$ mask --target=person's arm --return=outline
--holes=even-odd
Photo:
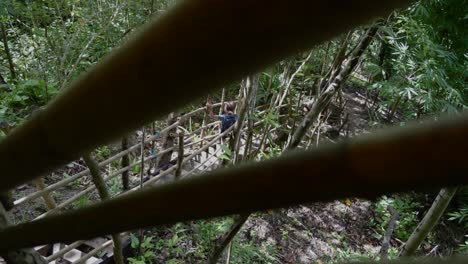
[[[219,116],[214,114],[213,113],[213,108],[211,103],[207,103],[206,106],[206,112],[209,117],[213,119],[219,119]]]

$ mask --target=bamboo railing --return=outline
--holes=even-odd
[[[105,234],[122,232],[126,230],[181,221],[290,206],[295,204],[329,200],[345,197],[355,197],[374,198],[385,193],[415,190],[427,190],[452,185],[466,184],[468,179],[459,173],[468,169],[463,152],[468,147],[468,143],[465,139],[468,128],[468,116],[462,116],[456,119],[447,120],[421,125],[409,126],[403,129],[394,129],[385,133],[322,148],[312,151],[292,153],[284,157],[213,172],[203,177],[184,178],[174,183],[133,192],[86,208],[56,216],[52,216],[9,228],[0,233],[0,241],[9,241],[9,243],[0,245],[0,250],[43,244],[59,241],[86,239]],[[81,226],[80,222],[93,222],[92,226],[87,229],[72,227]],[[21,234],[28,234],[28,240],[22,239]],[[420,156],[425,159],[413,159]],[[132,214],[132,218],[125,217]]]
[[[395,8],[407,4],[408,0],[378,1],[364,0],[342,1],[319,1],[297,0],[286,3],[282,1],[223,1],[204,0],[181,2],[169,11],[146,26],[132,39],[103,60],[69,87],[36,116],[13,131],[0,145],[0,170],[2,174],[0,190],[5,191],[40,176],[98,146],[112,141],[200,97],[205,93],[240,79],[244,76],[260,70],[287,56],[307,49],[355,26],[368,22],[371,18],[387,14]],[[190,70],[181,75],[180,69],[182,60],[185,68]],[[123,110],[122,105],[129,107],[132,111]],[[87,107],[76,107],[84,103]]]
[[[302,51],[377,16],[385,15],[409,2],[405,0],[385,1],[358,0],[346,1],[315,1],[297,0],[286,3],[282,1],[224,1],[203,0],[183,2],[146,27],[131,41],[121,47],[73,84],[36,116],[13,131],[0,145],[0,191],[6,191],[46,173],[78,157],[83,153],[117,138],[202,96],[207,92],[223,86],[262,69],[289,55]],[[468,117],[464,115],[454,119],[405,128],[312,151],[292,153],[273,160],[213,172],[203,177],[185,178],[170,184],[138,190],[92,206],[60,215],[53,215],[1,230],[0,237],[0,252],[8,250],[62,241],[73,241],[145,227],[187,220],[243,213],[353,196],[369,198],[392,192],[429,189],[468,183],[468,178],[460,173],[468,169],[464,152],[468,147]],[[34,196],[16,203],[20,204],[40,196],[37,191]],[[180,61],[189,71],[180,74]],[[122,110],[121,105],[131,107],[133,111]],[[82,229],[82,222],[94,224]],[[59,187],[55,186],[42,191],[47,192]],[[84,103],[87,107],[76,107]]]

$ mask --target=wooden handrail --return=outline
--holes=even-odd
[[[173,8],[143,28],[135,37],[113,52],[61,93],[40,113],[14,130],[0,145],[0,193],[47,173],[59,166],[77,158],[83,153],[114,140],[201,97],[207,93],[258,71],[288,56],[307,49],[378,16],[386,15],[394,9],[406,5],[410,0],[389,0],[385,1],[365,0],[332,1],[328,0],[294,0],[286,2],[277,0],[229,0],[225,1],[209,0],[181,1]],[[121,105],[125,105],[133,111],[124,110]],[[188,70],[181,73],[181,65]]]
[[[373,135],[323,147],[316,150],[290,153],[278,158],[217,171],[198,177],[189,177],[170,184],[139,190],[105,202],[61,215],[48,217],[31,222],[8,228],[0,232],[0,241],[8,241],[8,243],[0,243],[0,251],[60,241],[70,241],[82,239],[139,228],[188,220],[242,213],[320,201],[325,201],[347,197],[360,197],[372,199],[384,194],[414,190],[422,191],[437,189],[446,186],[468,184],[468,178],[463,172],[468,170],[465,151],[468,147],[468,114],[451,120],[446,119],[438,122],[392,129],[383,133]],[[93,224],[83,228],[82,222]]]

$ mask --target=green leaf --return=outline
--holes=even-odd
[[[231,156],[232,152],[228,146],[224,145],[220,145],[223,150],[224,151],[226,155]]]
[[[223,154],[219,157],[224,160],[229,160],[227,161],[231,160],[231,158],[225,154]]]
[[[130,236],[131,240],[131,247],[135,249],[138,247],[139,242],[137,237],[132,233]]]

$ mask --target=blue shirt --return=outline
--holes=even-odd
[[[221,133],[228,129],[236,122],[238,117],[237,114],[234,114],[230,115],[219,115],[218,118],[222,123],[221,129]]]

